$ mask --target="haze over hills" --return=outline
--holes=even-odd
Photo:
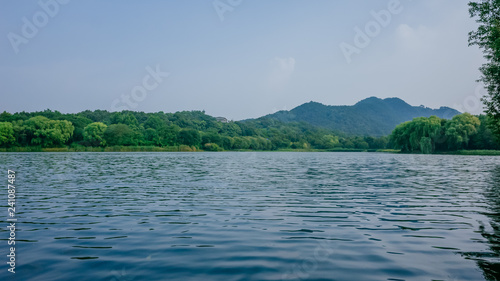
[[[344,133],[350,135],[361,135],[378,136],[389,135],[396,126],[401,123],[417,117],[429,117],[433,115],[442,118],[450,119],[461,112],[448,107],[441,107],[438,109],[433,109],[423,106],[412,106],[398,98],[390,98],[382,99],[375,97],[371,97],[361,101],[351,106],[330,106],[315,102],[311,102],[303,104],[289,111],[281,111],[258,118],[263,119],[267,118],[276,119],[283,122],[305,122],[315,126],[321,127]]]

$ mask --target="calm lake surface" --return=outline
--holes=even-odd
[[[0,166],[4,185],[1,205],[0,280],[106,280],[115,281],[138,280],[479,280],[495,280],[500,277],[500,157],[433,155],[408,155],[373,153],[307,153],[226,152],[218,153],[0,153]],[[7,187],[7,169],[15,170],[17,195],[16,274],[8,273]]]

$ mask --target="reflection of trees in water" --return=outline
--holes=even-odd
[[[493,231],[487,229],[482,225],[479,230],[482,236],[486,238],[490,249],[490,253],[464,253],[464,256],[477,260],[478,265],[483,272],[484,275],[487,280],[500,280],[500,164],[492,170],[487,189],[485,191],[486,202],[489,206],[489,211],[487,215],[490,219],[490,224]]]

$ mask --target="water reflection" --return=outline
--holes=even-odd
[[[500,165],[498,165],[492,169],[491,176],[488,180],[488,185],[484,192],[486,200],[488,206],[485,215],[490,218],[489,225],[480,224],[479,231],[486,240],[488,244],[490,252],[476,252],[462,253],[467,258],[476,260],[479,267],[483,272],[485,279],[490,280],[500,280]]]

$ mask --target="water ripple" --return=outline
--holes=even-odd
[[[224,153],[0,153],[0,168],[16,170],[18,224],[16,250],[19,255],[16,267],[16,279],[21,280],[264,280],[497,280],[500,275],[500,165],[497,157],[483,157],[439,155],[409,155],[354,153],[275,153],[232,152]],[[0,235],[6,250],[8,229],[1,227]],[[5,269],[0,275],[0,280],[8,280]]]

